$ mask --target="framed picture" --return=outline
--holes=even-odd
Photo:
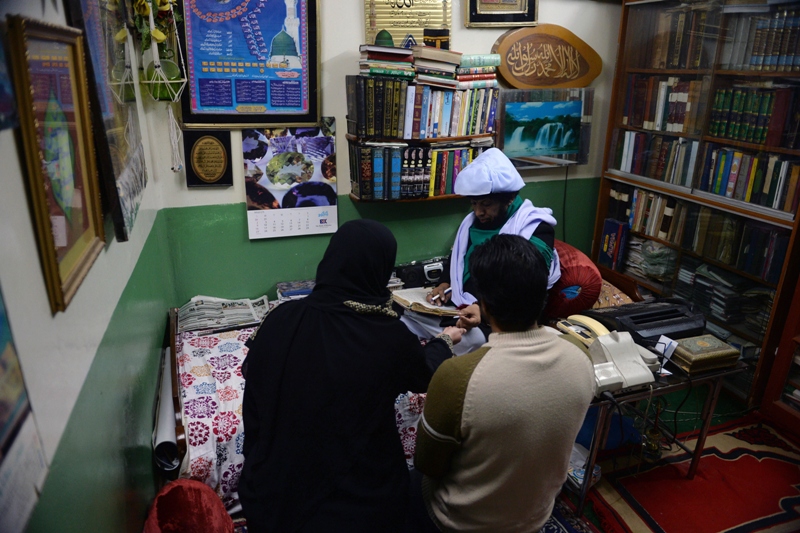
[[[364,0],[365,28],[366,44],[372,44],[408,48],[415,45],[422,45],[446,49],[450,49],[450,35],[453,0]]]
[[[221,2],[217,0],[183,0],[183,23],[180,28],[185,56],[188,82],[181,99],[183,127],[203,129],[216,128],[239,129],[251,127],[316,125],[320,119],[319,9],[317,0],[249,0],[242,2]]]
[[[66,6],[71,25],[84,31],[86,45],[88,82],[97,164],[101,178],[103,207],[113,222],[115,235],[118,241],[127,241],[132,230],[148,179],[144,156],[134,85],[135,68],[132,37],[127,32],[120,34],[128,17],[124,2],[113,4],[98,0],[69,0]]]
[[[230,131],[205,130],[188,130],[183,132],[184,155],[187,187],[228,187],[233,185],[233,174],[231,160],[231,135]]]
[[[4,44],[0,38],[0,130],[17,126],[17,115],[16,106],[12,84],[7,65]]]
[[[8,16],[8,26],[12,71],[19,107],[19,119],[27,172],[28,186],[39,250],[52,312],[64,311],[105,244],[94,154],[82,31],[76,29],[39,22],[17,16]]]
[[[538,0],[464,0],[465,12],[465,27],[508,27],[531,26],[537,25]]]
[[[498,102],[498,122],[497,145],[517,166],[532,162],[546,162],[558,164],[587,164],[590,144],[594,88],[579,89],[502,90]]]

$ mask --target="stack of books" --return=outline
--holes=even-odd
[[[412,51],[406,48],[365,44],[359,46],[361,57],[359,64],[360,68],[360,74],[365,75],[397,77],[408,81],[414,78],[415,74]]]
[[[728,367],[736,365],[740,355],[739,350],[709,334],[680,339],[671,360],[690,374]]]
[[[418,85],[423,84],[437,87],[453,89],[457,89],[456,71],[461,61],[462,53],[456,51],[424,46],[412,46],[412,51],[414,59],[414,69],[416,73],[414,80]]]

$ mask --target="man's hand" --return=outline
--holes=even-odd
[[[432,289],[433,290],[426,295],[426,300],[434,305],[441,306],[447,303],[450,299],[450,293],[445,291],[450,287],[450,283],[443,283]]]
[[[464,333],[466,333],[466,329],[454,326],[449,326],[443,329],[442,333],[448,335],[451,339],[454,345],[460,342]]]
[[[460,311],[460,317],[456,324],[456,327],[464,328],[468,330],[479,325],[481,321],[481,314],[479,304],[475,303],[468,306]]]

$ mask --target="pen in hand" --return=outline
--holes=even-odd
[[[439,293],[431,298],[431,303],[437,301],[440,297]],[[448,288],[444,290],[444,294],[446,295],[451,293],[452,292],[452,288]]]

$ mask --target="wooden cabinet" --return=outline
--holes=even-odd
[[[772,369],[786,376],[790,366],[774,364],[798,275],[797,224],[796,215],[800,191],[800,3],[775,5],[766,1],[743,5],[737,1],[672,2],[674,1],[624,1],[620,39],[592,252],[599,265],[625,273],[656,296],[681,296],[695,303],[705,313],[710,331],[740,348],[751,368],[728,386],[755,406],[760,403]]]

